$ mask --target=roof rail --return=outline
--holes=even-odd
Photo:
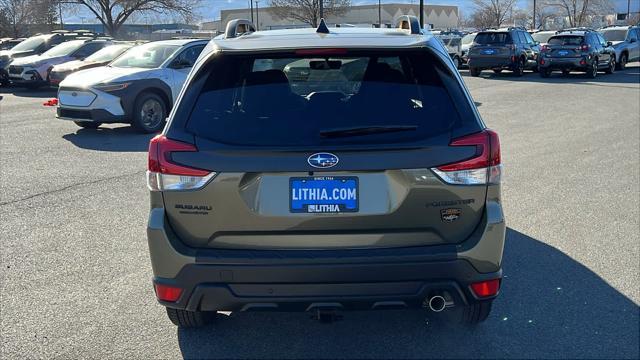
[[[228,22],[226,27],[225,34],[224,38],[226,39],[235,38],[242,35],[257,31],[254,25],[250,20],[244,19],[235,19]]]
[[[409,30],[411,34],[421,34],[422,32],[420,24],[418,18],[414,16],[404,15],[398,18],[396,22],[396,27],[405,30]]]
[[[583,31],[587,32],[589,31],[593,32],[596,31],[595,29],[587,27],[573,27],[571,28],[564,28],[557,31],[556,33],[566,32],[579,31]]]

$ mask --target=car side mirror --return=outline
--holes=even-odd
[[[610,41],[608,41],[607,44],[607,46],[611,46],[614,44]]]
[[[185,60],[179,60],[177,59],[173,61],[170,67],[173,69],[181,69],[191,67],[192,65],[191,63]]]
[[[634,43],[638,41],[636,40],[638,39],[632,38],[630,39],[630,43]]]

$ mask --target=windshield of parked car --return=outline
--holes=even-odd
[[[145,44],[132,48],[124,54],[111,63],[109,66],[127,68],[135,67],[144,68],[157,68],[171,56],[175,52],[181,47],[177,45],[171,45],[151,43]]]
[[[106,62],[110,61],[114,59],[125,51],[131,47],[131,45],[111,45],[102,49],[87,57],[84,61],[91,62]]]
[[[563,46],[572,45],[581,45],[583,42],[583,36],[554,36],[549,39],[548,44],[551,45],[559,45]]]
[[[187,125],[187,131],[220,143],[250,146],[302,146],[386,143],[420,141],[440,135],[447,139],[449,132],[454,126],[473,121],[472,126],[478,126],[459,85],[449,70],[437,59],[425,51],[418,51],[373,53],[361,51],[353,55],[323,56],[286,54],[281,56],[220,55],[208,64],[210,73],[197,97]],[[457,96],[457,101],[452,100],[452,92]]]
[[[553,32],[549,32],[551,33],[535,33],[531,35],[534,40],[539,42],[540,43],[548,43],[549,39],[556,33]]]
[[[464,44],[469,44],[473,42],[477,34],[473,33],[474,34],[468,34],[463,37],[461,41],[463,45]]]
[[[475,38],[474,43],[482,45],[497,44],[503,44],[512,42],[510,34],[507,32],[487,32],[483,33],[479,33]]]
[[[33,50],[44,44],[45,41],[47,37],[45,36],[34,36],[36,37],[31,37],[23,41],[11,49],[13,51],[28,51]]]
[[[607,41],[625,41],[627,36],[627,30],[625,29],[611,29],[609,30],[602,30],[601,33],[606,40]]]
[[[72,41],[65,42],[50,49],[42,54],[42,56],[47,57],[52,57],[65,56],[69,55],[81,47],[86,42],[83,40],[76,40]]]

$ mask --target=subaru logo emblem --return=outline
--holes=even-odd
[[[334,166],[339,163],[339,159],[336,155],[329,153],[316,153],[308,157],[308,162],[310,166],[317,168],[329,168]]]
[[[77,92],[72,92],[71,96],[72,95],[74,97],[76,97],[78,95]]]

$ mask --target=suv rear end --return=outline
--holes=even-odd
[[[569,30],[557,32],[559,33],[551,37],[543,48],[539,61],[540,76],[547,78],[554,71],[560,70],[565,75],[572,71],[577,71],[584,72],[588,78],[596,78],[599,68],[605,68],[606,73],[613,73],[615,70],[615,56],[613,48],[606,44],[602,44],[599,39],[605,40],[597,32],[589,30]]]
[[[500,152],[497,134],[486,129],[445,48],[433,37],[396,30],[341,29],[323,36],[307,30],[261,32],[230,40],[214,40],[202,54],[181,95],[163,133],[152,140],[149,151],[148,185],[152,193],[148,235],[156,295],[174,323],[183,326],[203,325],[217,311],[286,310],[315,312],[420,307],[437,311],[460,307],[465,322],[474,323],[484,320],[499,289],[505,228],[500,199]]]

